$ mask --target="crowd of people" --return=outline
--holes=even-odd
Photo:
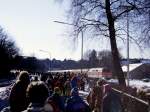
[[[113,101],[113,102],[117,99],[113,96],[116,99],[112,99],[112,95],[111,87],[105,80],[101,79],[98,80],[94,87],[90,91],[86,101],[79,95],[79,90],[84,90],[85,85],[86,75],[85,74],[73,73],[69,73],[71,72],[60,74],[62,73],[48,74],[43,74],[40,78],[37,76],[33,77],[35,78],[30,78],[29,73],[26,71],[22,71],[18,76],[16,81],[12,87],[11,90],[9,98],[9,107],[3,109],[2,112],[55,112],[112,112],[109,107],[111,107],[113,103],[114,104],[118,105],[118,100],[114,103],[110,102]],[[121,110],[119,111],[112,111],[115,112],[121,112]],[[117,108],[121,108],[122,107],[115,107]]]

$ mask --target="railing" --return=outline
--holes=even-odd
[[[124,112],[149,112],[149,106],[148,102],[142,100],[127,93],[114,88],[113,87],[113,91],[120,96],[123,109]]]

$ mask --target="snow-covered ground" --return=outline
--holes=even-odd
[[[129,83],[131,86],[134,86],[138,88],[150,88],[150,82],[145,82],[141,80],[130,80]]]
[[[149,82],[145,82],[142,80],[137,80],[133,79],[135,80],[129,80],[129,86],[135,87],[139,89],[142,89],[140,88],[145,89],[150,89],[150,80]],[[108,80],[108,82],[118,84],[118,80],[116,79],[112,79]]]
[[[8,99],[10,92],[10,87],[8,86],[4,87],[0,87],[0,110],[7,106],[8,106]]]
[[[0,93],[6,90],[7,87],[0,87]]]
[[[7,80],[5,81],[0,81],[0,112],[1,110],[2,109],[7,106],[8,106],[8,98],[10,93],[10,89],[15,80],[10,80],[12,81]]]

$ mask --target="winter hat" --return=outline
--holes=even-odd
[[[59,87],[55,87],[54,89],[54,93],[61,95],[61,91]]]
[[[25,82],[29,82],[30,81],[29,74],[27,71],[21,71],[18,77],[19,80]]]
[[[78,88],[73,88],[71,91],[71,95],[74,96],[78,95],[79,93],[78,92]]]
[[[99,80],[97,82],[97,86],[103,86],[101,85],[105,84],[106,80],[103,78],[99,78]]]

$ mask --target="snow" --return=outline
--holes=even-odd
[[[129,71],[131,71],[142,65],[144,63],[138,63],[134,64],[129,64]],[[123,66],[122,67],[123,72],[127,72],[127,65],[125,65]]]
[[[10,87],[8,86],[4,87],[1,87],[0,90],[0,109],[1,111],[4,107],[8,106],[8,99],[10,92]]]
[[[1,87],[0,89],[0,93],[6,90],[6,87]]]
[[[1,84],[0,91],[0,111],[5,107],[9,105],[8,100],[8,98],[10,93],[11,87],[13,85],[10,85],[14,83],[14,80],[8,81],[9,80],[5,81],[1,81],[0,86]]]
[[[130,80],[129,83],[130,85],[138,88],[150,88],[150,82],[145,82],[141,80]]]
[[[89,94],[89,92],[83,91],[79,91],[79,95],[80,94],[85,96]]]
[[[145,82],[141,80],[137,80],[133,79],[135,80],[129,80],[129,86],[136,87],[136,88],[141,89],[141,88],[144,89],[150,89],[150,82]],[[116,79],[111,79],[107,81],[110,83],[118,84],[118,80]],[[127,81],[127,80],[126,79],[126,81]]]
[[[117,84],[118,84],[118,80],[116,79],[111,79],[106,82]]]

